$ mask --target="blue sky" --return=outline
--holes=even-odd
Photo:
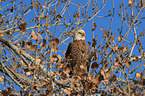
[[[109,9],[113,14],[113,5],[112,1],[114,2],[114,15],[111,30],[114,33],[112,34],[116,34],[116,42],[118,42],[117,36],[118,38],[120,30],[119,32],[117,29],[117,28],[121,28],[122,21],[120,17],[118,15],[118,11],[120,11],[120,6],[119,4],[123,2],[121,1],[124,1],[125,7],[126,8],[125,15],[128,11],[129,15],[131,14],[130,8],[127,8],[128,4],[128,0],[111,0],[107,0],[105,7],[100,11],[94,19],[94,23],[98,24],[97,25],[97,27],[95,31],[94,30],[94,35],[97,35],[97,39],[98,39],[97,43],[98,45],[101,43],[104,31],[101,31],[100,29],[102,26],[104,30],[107,29],[109,30],[110,29],[111,17],[99,17],[102,16],[107,16],[109,13]],[[84,29],[86,33],[86,42],[91,41],[92,43],[92,30],[91,32],[92,25],[92,21],[90,21],[83,27],[83,31]],[[35,15],[33,11],[32,11],[23,17],[24,21],[27,23],[35,17]],[[71,22],[73,21],[73,15],[78,9],[77,7],[71,4],[70,3],[70,7],[68,8],[70,15],[72,19]],[[144,30],[145,20],[143,19],[142,18],[140,26],[136,29],[138,36]],[[89,1],[87,0],[72,0],[71,2],[75,4],[77,4],[81,3],[82,7],[83,6]],[[128,41],[133,42],[134,40],[134,33],[130,29],[127,39]],[[88,17],[91,16],[92,16],[92,5],[91,3],[88,9]],[[61,45],[59,48],[60,51],[65,51],[67,48],[67,44],[65,45]],[[123,28],[122,35],[124,35],[128,28],[129,27],[125,24],[124,23]],[[137,46],[136,45],[132,54],[139,55],[138,48],[137,50]],[[16,6],[18,7],[19,6],[17,2],[13,3],[15,4],[11,4],[4,9],[5,10],[15,5]],[[31,2],[29,1],[31,0],[22,0],[24,5],[27,4],[27,6],[29,6]],[[56,27],[57,26],[54,26],[48,29],[51,31],[53,35]],[[145,48],[145,37],[144,37],[140,40],[143,41],[143,51]],[[5,1],[7,2],[2,3],[1,7],[0,8],[6,5],[10,0]],[[102,3],[101,0],[98,0],[98,7],[99,9]],[[67,10],[64,14],[66,17],[68,22],[70,23],[69,18],[68,20]],[[57,28],[57,32],[55,37],[58,38],[59,36],[59,28]],[[27,25],[27,28],[36,24],[34,23],[30,23],[32,24]],[[63,31],[65,27],[63,24],[61,27],[61,31]],[[71,41],[72,41],[72,37],[65,42],[68,43]],[[82,8],[81,7],[80,12],[85,12],[84,8]],[[137,9],[135,9],[135,17],[137,14]],[[14,14],[11,16],[15,16],[17,14],[15,14],[16,12],[14,10]],[[139,18],[141,15],[145,16],[145,13],[141,14],[140,13]],[[26,34],[31,32],[31,30],[28,30]],[[44,4],[43,0],[39,2],[43,4]],[[64,20],[62,18],[60,22],[64,22]],[[135,67],[130,67],[132,71]],[[46,39],[45,35],[42,35],[44,39],[45,37]],[[58,13],[61,8],[61,6],[58,10]],[[0,9],[0,13],[3,14],[3,13]],[[124,44],[127,45],[129,44],[125,42]],[[72,26],[74,27],[78,26],[76,25]],[[19,32],[14,33],[17,34],[19,34]],[[138,3],[140,1],[137,1],[137,5]],[[144,68],[141,69],[144,70]],[[142,11],[144,10],[143,8]],[[100,50],[102,49],[97,49]],[[142,70],[137,70],[140,71]],[[140,9],[139,7],[138,9]],[[123,12],[122,14],[124,14]],[[3,88],[2,86],[1,88]]]

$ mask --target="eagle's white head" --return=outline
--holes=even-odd
[[[84,30],[80,29],[74,32],[73,41],[81,40],[85,40],[85,35],[86,35]]]

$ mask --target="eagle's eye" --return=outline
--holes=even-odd
[[[83,33],[79,32],[77,33],[81,34]]]

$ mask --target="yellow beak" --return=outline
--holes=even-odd
[[[86,34],[84,33],[82,33],[82,36],[86,36]]]

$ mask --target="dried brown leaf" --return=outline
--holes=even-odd
[[[62,59],[60,54],[57,55],[58,61],[59,62],[61,62],[61,58]]]
[[[26,48],[28,46],[29,47],[30,46],[31,48],[32,42],[27,41],[26,44]]]
[[[40,46],[43,47],[46,45],[46,41],[47,40],[43,39],[43,42],[40,43]]]
[[[124,64],[128,67],[132,66],[131,65],[131,61],[127,62]]]
[[[22,45],[18,43],[17,45],[20,49],[21,46]]]
[[[110,77],[111,75],[111,73],[109,72],[106,73],[106,78]]]
[[[138,72],[136,72],[136,77],[139,78],[141,77],[141,74]]]
[[[116,75],[114,73],[113,75],[110,79],[110,82],[114,81],[113,82],[117,80],[116,77]]]
[[[140,1],[137,6],[140,7],[144,6],[143,5],[142,1]]]
[[[91,67],[92,68],[95,70],[99,67],[99,64],[96,62],[94,62]]]
[[[0,2],[5,2],[5,0],[0,0]]]
[[[30,51],[35,51],[36,49],[36,45],[32,45],[32,42],[26,42],[26,45],[27,49],[32,50]]]
[[[46,8],[46,6],[44,5],[41,7]]]
[[[70,73],[70,68],[68,66],[64,66],[63,69],[63,70],[66,74]]]
[[[85,90],[87,90],[92,88],[93,87],[93,83],[90,81],[83,80],[81,81],[82,83],[85,87],[82,88]]]
[[[17,61],[13,60],[13,64],[17,63],[15,62]]]
[[[106,33],[103,33],[103,38],[106,38],[107,37]]]
[[[36,40],[38,36],[36,35],[34,30],[33,29],[31,33],[32,39]]]
[[[42,58],[40,57],[38,57],[37,62],[41,62]]]
[[[36,69],[38,67],[34,65],[32,67],[29,63],[29,69]]]
[[[120,41],[121,40],[121,36],[118,36],[118,40]]]
[[[118,51],[118,47],[116,45],[113,49],[116,51]]]
[[[105,50],[106,50],[106,46],[105,45],[101,48]]]
[[[19,29],[22,31],[26,31],[26,27],[27,23],[22,23],[19,25]]]
[[[10,35],[12,33],[8,30],[6,33],[6,35]]]
[[[141,81],[142,85],[145,85],[145,79],[142,79]],[[144,89],[145,89],[145,88],[144,87]]]
[[[103,27],[99,28],[102,30],[100,31],[103,31]]]
[[[62,75],[62,71],[56,71],[56,73],[58,76]]]
[[[53,47],[52,50],[53,52],[57,52],[58,50],[58,48]]]
[[[33,44],[29,50],[34,51],[36,50],[36,46],[34,45]]]
[[[116,46],[113,48],[114,52],[119,52],[118,46]]]
[[[60,67],[61,69],[64,65],[64,63],[62,62],[58,62],[59,69]]]
[[[20,64],[15,64],[17,65],[13,65],[13,69],[15,70],[19,68],[20,66]]]
[[[59,42],[59,40],[60,39],[56,38],[54,40],[56,44],[54,45],[58,46]]]
[[[53,62],[58,60],[57,55],[58,54],[54,54],[50,57],[50,61]]]
[[[103,79],[104,81],[104,79],[103,75],[98,75],[97,73],[97,77],[91,80],[91,82],[95,84],[96,85],[98,85]]]
[[[129,0],[128,3],[131,4],[133,3],[132,0]]]
[[[25,73],[27,74],[25,75],[30,75],[34,72],[31,71],[29,71]]]
[[[82,69],[86,69],[87,68],[83,65],[80,65],[81,70]]]
[[[107,16],[111,16],[112,13],[110,9],[109,11],[109,15]]]
[[[41,86],[43,86],[47,84],[47,82],[43,80],[41,83]]]
[[[5,35],[4,33],[2,34],[0,34],[3,38]]]
[[[97,43],[97,41],[96,43],[97,39],[93,39],[92,47],[94,47],[95,48]]]
[[[57,54],[53,54],[52,57],[55,58],[57,57]]]
[[[45,79],[45,76],[41,76],[42,79]]]
[[[27,66],[21,59],[20,63],[21,61],[22,66]]]
[[[93,23],[94,28],[98,27],[97,26],[97,24],[95,23]]]
[[[119,66],[120,65],[119,62],[116,62],[113,64]]]
[[[50,61],[52,62],[57,61],[57,58],[50,57]]]
[[[56,38],[54,39],[50,42],[50,46],[57,47],[59,44],[59,40],[60,39]]]
[[[29,68],[23,68],[23,72],[25,73],[29,71]]]
[[[111,77],[111,75],[110,71],[109,71],[105,73],[104,74],[104,70],[100,70],[100,72],[104,79],[105,81],[110,75]]]
[[[10,93],[7,89],[2,91],[2,96],[9,96],[10,94]]]
[[[71,90],[64,89],[64,93],[65,93],[69,95],[71,94]]]
[[[96,78],[91,80],[91,82],[97,85],[99,84],[99,80],[96,76]]]

